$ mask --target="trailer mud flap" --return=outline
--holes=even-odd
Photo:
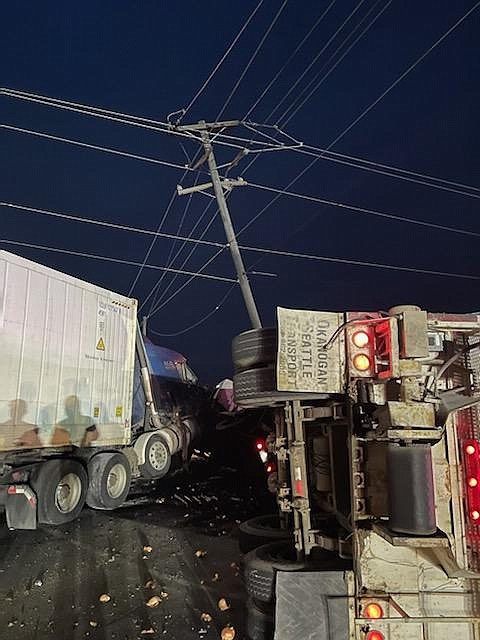
[[[7,526],[11,529],[22,529],[33,530],[37,528],[37,501],[34,491],[27,485],[8,485],[5,503]]]
[[[339,571],[293,572],[286,572],[278,571],[276,575],[276,607],[275,640],[298,640],[299,638],[311,640],[330,640],[334,638],[349,638],[349,628],[348,590],[345,572]]]

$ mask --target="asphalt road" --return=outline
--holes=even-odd
[[[235,640],[245,638],[245,595],[239,567],[241,560],[236,537],[238,523],[250,516],[265,510],[265,505],[259,506],[254,492],[235,470],[198,460],[192,464],[190,473],[183,472],[153,487],[138,489],[123,508],[112,513],[85,509],[79,519],[63,527],[55,528],[46,527],[35,531],[8,531],[4,519],[0,517],[0,639],[5,640],[81,639],[104,640],[127,640],[165,638],[178,640],[219,638],[224,627],[230,625],[235,628]],[[220,598],[226,598],[231,608],[221,612],[217,605]],[[146,606],[151,596],[159,596],[160,603],[155,607]],[[103,603],[98,600],[103,593],[111,599]],[[202,619],[203,612],[211,616],[211,622]],[[207,553],[197,558],[196,551]]]

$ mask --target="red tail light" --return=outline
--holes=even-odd
[[[466,487],[465,489],[468,515],[470,522],[476,526],[480,526],[480,489],[479,485],[480,471],[480,447],[476,440],[468,439],[463,441],[462,449],[463,449],[464,474]]]
[[[274,464],[272,463],[268,463],[266,466],[266,471],[268,474],[273,473],[276,471],[276,468]]]
[[[394,339],[393,330],[396,326],[394,318],[375,318],[366,320],[355,320],[347,330],[347,341],[350,359],[352,377],[360,377],[386,379],[392,378],[398,375],[398,340]]]
[[[379,631],[375,630],[372,630],[367,633],[365,640],[385,640],[383,633]]]
[[[255,446],[258,452],[264,450],[265,446],[265,445],[264,441],[259,439],[258,441],[257,439]]]

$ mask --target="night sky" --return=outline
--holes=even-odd
[[[251,13],[259,0],[184,2],[106,0],[67,3],[26,1],[1,3],[0,82],[2,86],[165,121],[167,114],[187,105]],[[355,35],[387,4],[385,11],[286,126],[289,133],[308,144],[325,147],[476,2],[472,0],[437,1],[338,0],[250,117],[261,123],[358,3],[362,5],[278,111],[286,109],[367,13],[372,10]],[[335,146],[332,150],[479,187],[480,15],[480,6]],[[155,230],[183,172],[1,129],[1,200]],[[479,276],[478,238],[377,218],[283,196],[241,236],[241,244]],[[265,327],[274,323],[276,306],[332,310],[385,309],[395,304],[412,303],[434,311],[478,311],[479,281],[293,259],[244,253],[247,269],[276,273],[278,277],[252,276],[252,285]],[[320,159],[291,189],[297,192],[426,221],[480,232],[478,199],[368,172]],[[0,96],[1,122],[183,164],[186,156],[175,137]],[[150,237],[19,212],[1,207],[1,238],[142,262]],[[329,3],[321,1],[289,1],[222,116],[227,119],[242,118]],[[235,334],[250,327],[238,286],[215,314],[198,327],[174,337],[151,335],[155,341],[184,353],[203,381],[211,383],[231,374],[230,341]],[[183,121],[214,120],[282,2],[266,0],[222,66]],[[229,283],[196,279],[149,320],[150,330],[166,334],[182,331],[207,315],[227,293]],[[0,247],[123,294],[127,294],[138,268],[4,244]],[[248,158],[230,172],[230,176],[284,188],[312,159],[291,151],[262,154],[245,174]],[[275,195],[244,186],[235,190],[229,201],[234,224],[239,230]],[[181,233],[188,234],[209,201],[204,195],[192,196]],[[177,196],[162,230],[176,234],[188,199]],[[132,294],[142,302],[162,273],[145,269]],[[233,265],[227,251],[206,267],[206,273],[234,277]],[[150,264],[166,265],[173,242],[159,238],[149,259]],[[209,247],[198,247],[183,268],[195,271],[216,251]],[[223,242],[223,228],[218,216],[205,238]],[[216,149],[219,164],[235,157],[235,149]],[[179,276],[164,295],[165,299],[187,279]],[[213,207],[193,235],[199,236],[213,212]],[[180,266],[192,245],[188,245],[173,265]],[[164,292],[174,276],[166,275],[159,292]],[[197,150],[190,141],[183,146],[191,157]],[[250,138],[249,131],[240,128],[230,133]],[[185,187],[194,183],[194,173],[182,180]],[[327,72],[348,44],[325,66]]]

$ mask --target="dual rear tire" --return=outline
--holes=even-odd
[[[130,489],[131,475],[130,465],[125,455],[119,452],[102,452],[93,456],[86,466],[81,460],[65,458],[50,459],[34,467],[30,477],[30,483],[36,495],[37,503],[37,519],[39,524],[54,525],[63,525],[77,518],[85,504],[95,509],[110,510],[117,508],[123,503]]]

